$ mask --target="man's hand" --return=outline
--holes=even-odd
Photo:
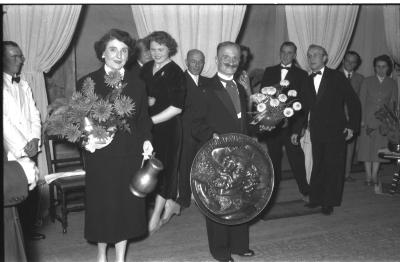
[[[39,139],[35,138],[28,142],[24,148],[25,153],[29,156],[27,157],[32,157],[36,155],[38,152],[38,147]]]
[[[250,81],[249,77],[246,71],[244,70],[243,70],[239,78],[239,83],[245,88],[246,92],[251,94],[251,90]]]
[[[148,96],[148,104],[150,107],[154,105],[156,101],[156,99],[154,97]]]
[[[292,134],[291,137],[291,143],[296,146],[300,145],[299,144],[299,141],[298,136],[299,138],[298,134]]]
[[[353,130],[348,128],[345,128],[343,132],[343,133],[347,135],[346,136],[345,140],[347,141],[350,140],[353,136]]]

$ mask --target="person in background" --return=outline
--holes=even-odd
[[[344,75],[337,71],[326,67],[328,56],[326,49],[321,46],[313,44],[309,46],[307,53],[308,63],[312,73],[307,78],[303,86],[300,90],[300,99],[305,113],[302,118],[296,120],[292,137],[292,141],[297,141],[299,135],[304,133],[306,128],[309,128],[312,147],[312,152],[313,164],[310,183],[310,187],[309,202],[306,206],[310,208],[321,206],[321,211],[324,215],[328,215],[332,214],[334,206],[340,206],[342,199],[344,181],[345,155],[346,148],[345,141],[350,139],[359,130],[360,116],[360,103],[357,95]],[[346,119],[344,104],[348,107],[348,119]]]
[[[117,29],[111,29],[94,44],[96,56],[103,64],[99,69],[85,76],[78,81],[77,88],[82,89],[84,81],[94,83],[94,93],[100,97],[107,97],[115,86],[106,85],[107,77],[112,73],[119,73],[124,83],[122,93],[131,99],[135,106],[135,112],[127,119],[131,132],[118,131],[105,142],[90,139],[85,147],[91,146],[93,152],[85,151],[85,158],[86,174],[85,178],[86,190],[84,237],[89,241],[97,244],[97,262],[107,262],[107,247],[110,243],[115,245],[116,255],[115,261],[120,262],[125,261],[126,250],[128,239],[140,237],[147,234],[146,207],[144,198],[137,197],[130,192],[129,186],[132,176],[141,166],[143,155],[148,157],[152,153],[151,134],[151,120],[148,114],[148,104],[146,90],[138,75],[129,73],[125,68],[126,63],[134,54],[135,42],[127,32]]]
[[[192,124],[193,118],[196,113],[201,107],[205,103],[204,99],[204,86],[208,78],[201,76],[202,71],[205,63],[205,55],[199,50],[193,49],[188,51],[186,60],[185,61],[187,69],[184,73],[184,79],[183,83],[186,89],[186,94],[184,107],[182,115],[183,139],[181,155],[179,166],[179,188],[178,197],[176,202],[183,208],[189,207],[191,202],[190,173],[192,163],[195,156],[200,147],[200,143],[192,135]]]
[[[302,197],[306,202],[308,201],[309,187],[308,183],[306,179],[306,174],[304,154],[301,147],[292,144],[291,140],[293,120],[303,112],[299,112],[293,117],[289,119],[285,119],[272,131],[259,134],[259,139],[266,142],[269,154],[273,163],[275,178],[275,185],[274,196],[275,198],[281,180],[283,148],[285,146],[286,151],[290,166]],[[292,42],[286,41],[288,42],[283,42],[280,48],[280,64],[265,69],[262,81],[262,87],[278,85],[283,80],[288,80],[292,89],[294,89],[299,93],[301,88],[307,77],[307,73],[303,70],[295,66],[294,62],[297,52],[297,46]]]
[[[364,76],[360,74],[356,71],[361,64],[361,57],[357,52],[353,51],[347,51],[344,57],[340,70],[350,82],[355,92],[359,96],[360,92],[361,84],[364,78]],[[345,182],[354,182],[356,179],[351,176],[351,169],[354,157],[354,154],[357,137],[355,134],[353,138],[347,141],[346,164],[345,169]],[[345,113],[348,119],[347,112],[347,107]]]
[[[243,86],[234,80],[234,75],[239,65],[240,57],[240,46],[232,42],[223,42],[218,45],[216,61],[217,65],[217,74],[206,83],[205,90],[205,103],[202,104],[201,110],[198,110],[193,120],[192,131],[193,136],[203,144],[210,139],[219,137],[218,135],[229,133],[236,133],[247,134],[246,94]],[[255,254],[253,250],[249,249],[249,227],[248,223],[233,226],[220,224],[206,217],[206,223],[209,248],[212,256],[219,261],[233,261],[232,254],[236,254],[240,256],[251,257]]]
[[[39,172],[33,161],[26,158],[15,161],[7,161],[6,152],[4,152],[3,163],[3,216],[4,250],[4,261],[14,261],[23,262],[27,261],[23,234],[18,213],[16,206],[25,200],[28,195],[28,188],[30,191],[35,188]]]
[[[240,45],[240,53],[241,51],[239,65],[236,72],[234,76],[235,81],[239,82],[245,89],[247,97],[247,110],[250,111],[251,109],[252,104],[250,100],[250,97],[253,92],[252,91],[252,85],[248,72],[250,64],[253,58],[253,56],[251,52],[249,47],[242,45]]]
[[[136,47],[135,54],[137,59],[136,60],[137,64],[142,68],[144,64],[152,60],[152,58],[150,52],[150,51],[146,45],[146,43],[145,39],[138,39],[136,42]]]
[[[141,77],[145,81],[149,97],[149,112],[153,125],[152,132],[156,157],[163,163],[164,169],[158,174],[158,186],[154,209],[148,225],[150,234],[154,233],[157,230],[164,224],[168,222],[172,216],[180,214],[180,206],[176,201],[178,190],[178,172],[182,139],[182,127],[180,115],[184,106],[185,90],[182,84],[183,78],[183,73],[179,66],[170,59],[177,53],[177,43],[167,32],[161,31],[155,31],[146,37],[146,41],[153,59],[142,67]]]
[[[18,160],[27,161],[30,159],[36,163],[41,141],[41,123],[40,114],[35,104],[30,86],[25,80],[21,79],[20,75],[25,59],[21,50],[17,43],[10,41],[3,41],[3,142],[8,161]],[[18,206],[22,228],[27,239],[34,240],[44,239],[45,235],[36,232],[35,224],[39,199],[39,192],[37,187],[30,191],[26,200],[22,204]]]
[[[364,162],[366,177],[365,185],[374,185],[374,191],[378,194],[382,193],[381,183],[378,175],[380,163],[385,161],[378,157],[377,151],[387,146],[387,138],[380,134],[379,128],[380,122],[375,116],[375,112],[384,105],[391,106],[393,102],[397,102],[398,93],[397,86],[394,80],[388,76],[392,74],[393,65],[389,56],[385,55],[382,55],[374,58],[373,63],[375,75],[365,78],[361,85],[360,96],[362,111],[361,130],[358,148],[358,160]]]

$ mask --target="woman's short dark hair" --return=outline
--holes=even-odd
[[[392,72],[393,68],[393,64],[391,58],[387,55],[384,54],[374,58],[373,63],[374,69],[378,61],[382,61],[387,63],[388,67],[387,76],[390,76]]]
[[[95,42],[94,46],[97,58],[101,61],[104,62],[104,58],[102,58],[104,52],[106,48],[108,42],[115,39],[120,41],[126,44],[128,48],[128,61],[134,56],[135,50],[135,40],[131,37],[129,33],[118,29],[111,29],[104,35],[103,35],[101,39],[96,42]]]
[[[170,57],[174,56],[177,52],[177,43],[171,35],[164,31],[154,31],[145,38],[146,40],[148,49],[150,49],[150,44],[152,41],[156,42],[161,45],[165,45],[167,47],[169,51],[168,55]]]

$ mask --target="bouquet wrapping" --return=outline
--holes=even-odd
[[[131,98],[120,93],[127,84],[122,82],[122,77],[117,70],[105,75],[105,83],[111,89],[107,96],[101,97],[94,92],[95,82],[89,77],[84,79],[81,91],[74,92],[70,99],[59,99],[50,105],[48,109],[49,114],[44,126],[44,131],[50,136],[59,136],[66,139],[71,142],[82,142],[84,146],[90,139],[100,143],[109,143],[114,134],[118,130],[122,130],[130,132],[130,128],[127,122],[127,118],[132,116],[135,112],[135,104]]]
[[[379,127],[379,131],[383,136],[387,136],[389,142],[393,143],[394,144],[400,144],[400,110],[396,102],[394,102],[392,106],[389,106],[385,105],[375,112],[375,116],[381,123]]]
[[[298,101],[297,96],[298,95],[296,90],[290,88],[290,82],[287,80],[282,80],[278,85],[272,86],[263,87],[258,94],[256,93],[250,96],[251,101],[255,103],[256,107],[256,111],[251,113],[253,116],[252,120],[250,124],[253,125],[259,125],[259,130],[262,131],[268,127],[274,126],[278,124],[281,120],[285,118],[289,118],[293,116],[295,112],[301,110],[302,106],[300,102]]]

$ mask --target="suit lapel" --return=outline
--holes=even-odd
[[[327,87],[327,80],[329,77],[329,72],[327,68],[325,66],[324,74],[322,76],[321,82],[319,87],[316,99],[316,103],[318,103],[321,99],[321,98],[325,92]]]
[[[213,78],[214,84],[212,85],[213,89],[213,90],[216,95],[234,119],[237,119],[237,115],[232,101],[229,95],[225,89],[222,84],[219,80],[217,75]]]

